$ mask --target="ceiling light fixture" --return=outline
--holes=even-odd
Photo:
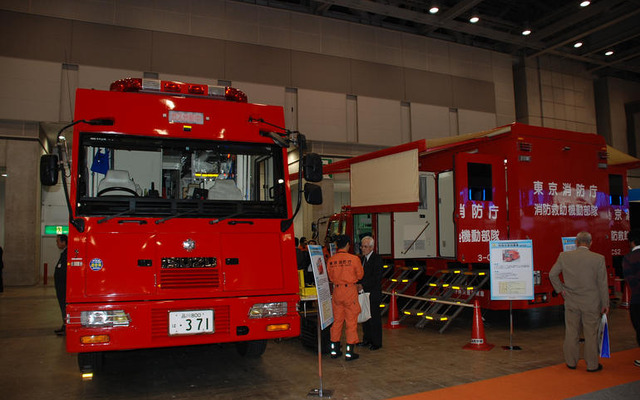
[[[581,42],[576,42],[573,46],[575,47],[573,48],[578,48],[582,47],[583,43]]]
[[[605,56],[610,56],[614,54],[614,51],[610,50],[609,50],[605,52]]]
[[[435,5],[434,5],[429,9],[429,13],[431,14],[435,14],[439,12],[439,7]]]
[[[527,28],[525,29],[520,33],[524,36],[527,36],[531,34],[532,33],[531,29]]]
[[[591,1],[587,0],[585,0],[580,3],[580,7],[584,7],[582,8],[589,6],[591,3]]]
[[[469,22],[473,24],[477,23],[480,19],[478,16],[474,15],[469,19]]]

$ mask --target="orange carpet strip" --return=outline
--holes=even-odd
[[[633,365],[634,359],[640,359],[640,349],[633,349],[614,353],[610,359],[600,359],[604,367],[602,371],[594,373],[586,373],[586,364],[581,359],[576,370],[570,370],[563,364],[466,384],[410,395],[395,398],[394,400],[423,400],[460,399],[489,400],[534,400],[544,399],[549,400],[564,399],[597,391],[615,386],[640,380],[640,368]]]

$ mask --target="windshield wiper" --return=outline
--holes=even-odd
[[[244,211],[241,203],[237,203],[237,210],[235,213],[225,216],[209,221],[209,224],[213,224],[212,225],[225,220],[228,219],[237,217],[246,213],[246,211]]]
[[[175,218],[181,217],[187,215],[196,213],[200,213],[202,211],[198,208],[196,209],[195,209],[179,213],[155,221],[156,224],[164,223],[168,220]]]
[[[136,200],[132,199],[130,200],[129,201],[129,208],[126,210],[98,220],[97,223],[100,224],[108,221],[117,217],[122,216],[129,213],[133,213],[135,209],[134,205]]]

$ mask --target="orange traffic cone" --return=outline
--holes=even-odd
[[[490,350],[495,346],[486,342],[484,330],[480,309],[479,300],[475,298],[474,303],[474,318],[472,330],[472,336],[470,342],[463,347],[463,349],[486,351]]]
[[[385,329],[397,329],[404,328],[400,323],[398,315],[399,315],[398,310],[396,296],[396,291],[394,290],[391,297],[388,321],[384,326]]]
[[[630,307],[630,296],[629,285],[625,283],[625,288],[623,292],[623,295],[622,300],[619,306],[619,308],[624,309],[629,309]]]

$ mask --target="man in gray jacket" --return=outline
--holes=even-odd
[[[549,276],[554,289],[564,297],[565,303],[565,337],[563,349],[566,363],[568,368],[575,369],[580,356],[579,339],[581,328],[585,338],[584,347],[584,358],[587,364],[587,372],[596,372],[601,370],[602,366],[599,362],[598,330],[602,314],[609,313],[609,295],[605,262],[604,257],[589,250],[592,242],[591,234],[587,232],[580,232],[576,237],[576,250],[561,253],[551,270]],[[564,279],[558,278],[561,273]]]

